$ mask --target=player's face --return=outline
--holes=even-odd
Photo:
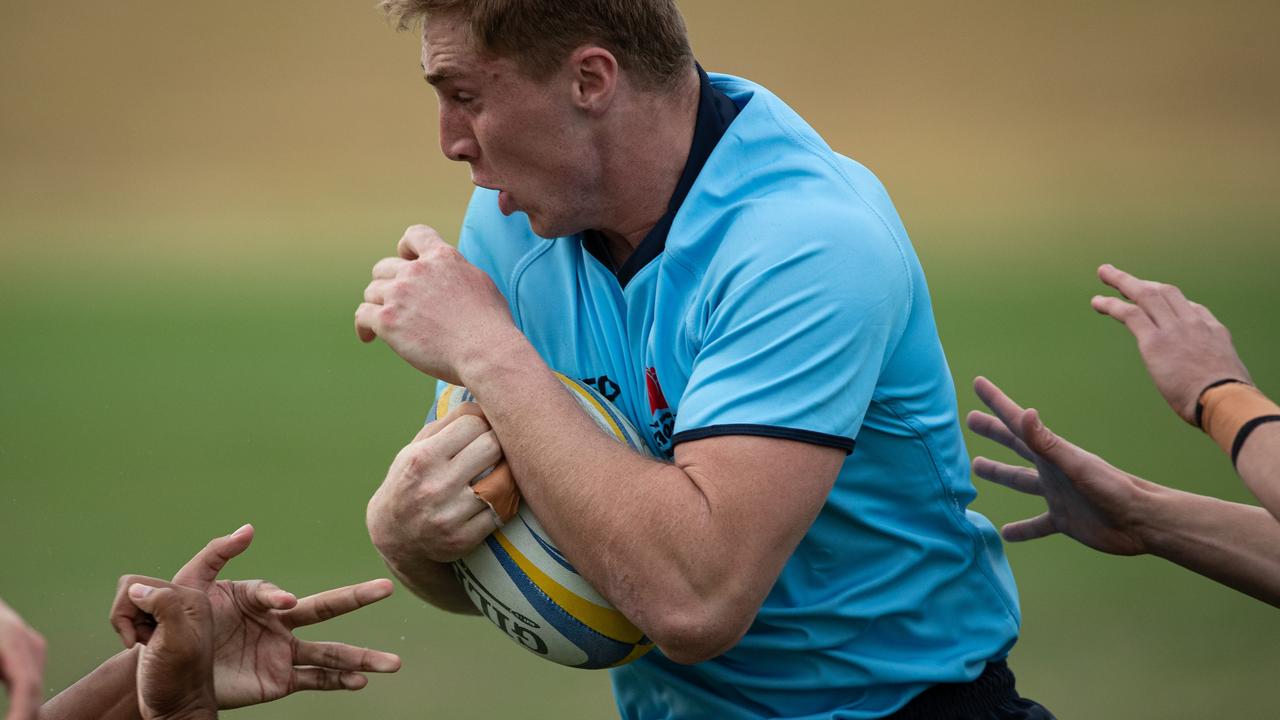
[[[559,71],[547,80],[533,80],[521,72],[513,60],[485,55],[476,49],[466,24],[447,15],[431,17],[424,30],[422,61],[427,80],[436,89],[439,105],[441,151],[450,159],[469,163],[474,184],[499,191],[499,205],[504,215],[520,210],[528,215],[532,229],[542,237],[553,237],[581,231],[594,225],[593,198],[599,175],[589,146],[589,128],[571,101],[572,81]]]

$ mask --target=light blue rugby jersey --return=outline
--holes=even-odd
[[[1020,618],[1014,581],[992,524],[966,507],[974,498],[950,374],[940,345],[921,268],[886,190],[866,168],[836,153],[795,113],[766,89],[739,78],[713,74],[710,81],[740,108],[677,212],[663,250],[623,283],[583,246],[582,235],[545,241],[533,234],[523,213],[502,216],[493,190],[475,191],[458,245],[466,257],[489,274],[509,301],[514,319],[551,368],[593,384],[637,424],[656,453],[669,457],[674,443],[719,434],[761,434],[852,449],[820,514],[782,571],[749,631],[736,647],[712,660],[689,667],[672,663],[656,651],[611,673],[621,715],[635,719],[874,718],[893,712],[931,684],[973,680],[989,660],[1003,659],[1016,640]],[[778,477],[777,492],[786,493],[789,478]]]

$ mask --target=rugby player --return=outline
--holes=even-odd
[[[924,274],[886,191],[869,170],[835,152],[796,113],[768,90],[743,78],[707,73],[694,61],[682,18],[671,0],[388,0],[382,4],[402,27],[423,20],[422,67],[438,98],[441,151],[471,168],[475,189],[456,250],[428,226],[409,227],[394,257],[377,262],[355,321],[361,340],[382,339],[420,372],[471,389],[489,420],[467,415],[405,448],[368,506],[370,536],[394,572],[413,591],[448,611],[476,612],[447,564],[475,547],[494,529],[494,518],[468,483],[503,456],[545,529],[578,571],[651,638],[660,650],[611,672],[619,710],[625,718],[1049,718],[1047,710],[1019,696],[1005,660],[1021,624],[1015,586],[994,526],[966,507],[974,497],[950,376],[937,335]],[[597,433],[552,370],[592,384],[642,429],[657,459],[642,456]]]

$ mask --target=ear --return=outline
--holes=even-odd
[[[619,84],[619,65],[612,53],[598,46],[583,46],[572,53],[569,59],[569,66],[573,75],[573,100],[577,106],[590,114],[598,114],[604,112],[612,103]]]

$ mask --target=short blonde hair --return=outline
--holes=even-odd
[[[538,79],[548,77],[571,51],[585,44],[597,44],[613,53],[622,68],[631,73],[640,84],[655,88],[672,88],[679,84],[684,73],[692,69],[693,58],[684,21],[673,0],[381,0],[379,5],[400,30],[410,29],[434,14],[456,14],[468,23],[479,49],[497,56],[514,59],[527,74]]]

